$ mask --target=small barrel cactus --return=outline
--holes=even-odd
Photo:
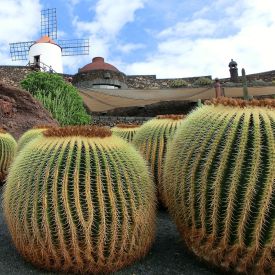
[[[137,132],[140,127],[140,125],[132,124],[117,124],[115,127],[111,128],[112,133],[124,139],[129,142],[132,142],[134,137],[134,136]]]
[[[275,274],[275,151],[275,100],[254,100],[250,101],[221,98],[206,103],[210,104],[199,108],[189,115],[184,124],[179,129],[168,150],[164,171],[164,191],[166,196],[168,208],[180,232],[188,247],[198,256],[211,263],[230,271],[251,274]]]
[[[184,116],[182,115],[160,115],[153,119],[147,122],[142,125],[137,133],[134,138],[133,143],[139,150],[145,158],[149,163],[155,182],[157,186],[158,193],[158,197],[165,206],[165,199],[164,195],[162,191],[162,179],[163,161],[166,153],[168,142],[171,140],[175,133],[177,128],[182,124]]]
[[[111,272],[128,265],[146,254],[150,247],[154,238],[156,213],[155,208],[155,188],[144,160],[134,147],[119,137],[113,136],[110,130],[105,127],[81,127],[53,128],[44,132],[42,137],[36,139],[23,149],[14,162],[10,170],[3,196],[4,213],[13,240],[20,253],[29,261],[41,268],[58,271],[81,273],[102,273]]]
[[[14,138],[9,133],[4,130],[0,128],[0,183],[4,181],[6,177],[8,170],[9,167],[15,155],[16,149],[17,144]]]
[[[36,126],[31,129],[27,131],[22,135],[18,141],[17,152],[21,151],[23,147],[27,146],[25,145],[27,144],[34,139],[42,135],[43,132],[52,127],[53,126],[47,125],[38,125],[40,126]]]

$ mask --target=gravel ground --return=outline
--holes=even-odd
[[[185,250],[175,227],[171,221],[168,214],[164,211],[159,211],[158,216],[158,226],[156,239],[154,244],[148,255],[143,259],[133,265],[126,268],[118,272],[114,273],[114,275],[145,275],[180,274],[197,275],[215,275],[222,274],[210,268],[196,259]],[[13,245],[6,225],[4,221],[2,209],[1,208],[0,215],[0,274],[18,274],[22,275],[27,274],[55,274],[43,271],[37,269],[27,262],[18,254]],[[0,196],[2,196],[2,192],[0,190]]]

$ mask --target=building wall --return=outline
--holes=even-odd
[[[80,72],[74,75],[73,78],[73,84],[80,87],[91,87],[94,85],[111,85],[119,87],[123,89],[126,89],[127,87],[126,83],[127,79],[126,75],[120,72],[113,71],[109,70],[93,70],[95,71],[85,72]]]
[[[42,68],[44,64],[48,66],[51,66],[54,71],[58,73],[63,73],[62,56],[61,49],[59,46],[49,43],[36,43],[30,47],[29,56],[29,60],[31,64],[35,63],[34,60],[34,56],[40,55],[40,62],[42,62],[41,66]],[[45,67],[46,71],[49,71],[49,67]]]

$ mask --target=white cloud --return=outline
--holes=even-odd
[[[213,35],[215,32],[219,27],[217,23],[210,20],[199,18],[191,21],[186,21],[175,23],[177,24],[173,26],[166,29],[165,29],[158,34],[158,38],[173,37],[179,37],[194,36],[198,37],[202,36]]]
[[[90,8],[94,10],[95,14],[94,18],[91,18],[91,21],[82,21],[77,17],[75,17],[73,24],[75,27],[78,34],[83,37],[88,34],[92,43],[92,50],[93,56],[104,56],[105,58],[109,58],[111,47],[117,47],[116,38],[125,25],[135,20],[135,13],[138,9],[142,9],[146,0],[117,0],[114,4],[114,0],[99,0],[96,5]],[[126,52],[134,49],[134,47],[129,44],[123,48],[120,44],[118,49],[127,51]],[[137,45],[138,49],[141,45]]]
[[[158,77],[185,77],[211,74],[214,77],[229,77],[229,72],[227,66],[232,57],[239,63],[239,70],[244,67],[247,73],[251,73],[274,69],[275,51],[274,52],[275,40],[275,15],[274,2],[267,0],[245,0],[240,3],[237,0],[234,4],[228,0],[221,0],[214,3],[208,10],[223,11],[225,16],[205,20],[203,16],[207,15],[205,7],[194,15],[198,17],[188,22],[184,21],[180,22],[163,30],[158,37],[158,46],[157,51],[150,56],[144,61],[131,64],[124,64],[123,68],[125,73],[130,74],[157,74]],[[212,35],[222,27],[225,33],[220,37]],[[234,27],[236,31],[228,34],[226,28]],[[200,22],[206,22],[205,29]],[[197,37],[189,37],[194,33]],[[203,35],[197,35],[203,31]],[[199,22],[199,24],[194,24],[194,22]],[[215,29],[215,25],[220,27]]]
[[[132,52],[137,50],[146,48],[146,45],[141,43],[127,43],[125,44],[121,44],[117,45],[117,50],[118,50],[123,53],[126,54],[128,54]]]
[[[39,33],[40,29],[40,12],[41,8],[39,0],[0,0],[0,40],[0,52],[1,64],[10,64],[11,62],[9,54],[9,43],[16,42],[33,40],[35,36]],[[27,62],[23,62],[24,65]]]
[[[0,12],[0,33],[1,43],[15,42],[27,39],[33,39],[33,35],[38,33],[40,29],[40,8],[39,0],[0,0],[1,7]]]

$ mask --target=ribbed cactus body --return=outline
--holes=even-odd
[[[44,127],[34,128],[27,131],[22,135],[18,141],[17,152],[21,151],[29,142],[38,137],[41,136],[44,131],[48,129],[49,128]]]
[[[147,122],[142,125],[137,133],[134,138],[133,143],[136,147],[141,152],[144,157],[148,162],[152,173],[154,177],[154,180],[157,186],[159,199],[165,204],[165,198],[163,194],[162,177],[163,163],[169,141],[173,138],[177,128],[182,124],[183,120],[183,115],[161,115],[156,118],[151,120]]]
[[[111,272],[131,263],[146,254],[152,243],[155,231],[155,188],[147,170],[146,163],[134,147],[120,138],[114,136],[96,137],[87,136],[74,132],[62,137],[45,135],[56,130],[47,130],[41,138],[37,138],[23,149],[13,164],[7,182],[4,192],[4,213],[14,242],[18,250],[27,260],[40,267],[59,271],[83,273]]]
[[[132,142],[135,135],[140,127],[139,125],[135,125],[129,124],[130,125],[124,124],[119,124],[112,128],[111,129],[111,130],[113,134],[122,138],[128,142]]]
[[[8,169],[15,155],[16,148],[17,144],[15,140],[10,134],[5,131],[1,129],[0,130],[0,183],[5,179],[8,172]]]
[[[167,200],[168,208],[184,240],[191,250],[200,257],[214,264],[236,272],[247,272],[247,274],[275,274],[275,181],[275,110],[268,107],[275,105],[275,101],[251,101],[250,103],[228,99],[220,99],[221,103],[233,106],[212,105],[199,108],[188,117],[178,131],[168,150],[164,171],[164,190]]]

